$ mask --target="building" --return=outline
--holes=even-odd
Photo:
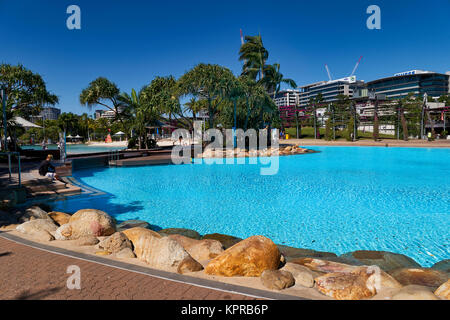
[[[426,92],[428,96],[437,97],[448,94],[450,93],[449,88],[449,82],[450,72],[443,74],[430,71],[415,70],[397,73],[390,77],[374,80],[367,83],[366,86],[369,92],[374,92],[380,94],[385,94],[388,99],[397,99],[406,97],[409,93],[413,93],[415,95],[424,95]]]
[[[287,121],[295,116],[296,107],[299,103],[300,91],[296,90],[289,89],[287,90],[279,91],[275,96],[274,101],[280,112],[280,116],[282,120]]]
[[[58,120],[59,117],[61,113],[61,109],[52,107],[43,107],[39,115],[30,117],[31,119],[31,121],[35,122],[38,120]]]
[[[356,79],[356,76],[351,76],[349,77],[327,81],[322,81],[310,84],[300,87],[299,104],[300,108],[306,108],[309,104],[311,99],[315,99],[319,93],[321,93],[325,103],[333,102],[338,100],[338,95],[346,95],[352,98],[355,91],[359,88],[364,87],[364,81]]]
[[[94,117],[95,120],[97,120],[101,118],[105,118],[109,120],[112,120],[116,118],[116,112],[113,110],[95,110]],[[124,109],[125,108],[119,107],[118,110],[119,113],[121,113]]]

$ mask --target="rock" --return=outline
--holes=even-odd
[[[69,223],[69,222],[71,215],[70,215],[66,213],[53,211],[48,213],[48,216],[59,226]]]
[[[189,257],[184,258],[179,264],[177,268],[177,272],[181,274],[183,274],[191,272],[197,272],[203,270],[203,266],[198,262],[194,259],[192,257],[188,256]]]
[[[285,257],[287,261],[289,261],[298,258],[309,257],[320,258],[337,257],[337,255],[333,253],[327,252],[313,251],[315,250],[296,248],[283,245],[277,245],[280,251]]]
[[[140,220],[126,220],[117,225],[117,231],[124,231],[124,230],[136,227],[147,228],[145,229],[150,229],[150,225],[148,222]]]
[[[122,232],[126,235],[126,236],[132,243],[135,247],[138,240],[141,235],[145,235],[152,236],[157,238],[161,238],[162,236],[156,232],[145,228],[139,227],[132,227],[134,228],[127,229]]]
[[[341,255],[341,257],[350,257],[358,260],[365,265],[377,265],[382,269],[387,272],[395,269],[402,268],[420,268],[421,266],[415,261],[411,258],[404,255],[390,252],[382,251],[373,251],[362,250],[358,251],[351,252]]]
[[[66,240],[67,243],[76,246],[90,246],[95,245],[99,243],[99,241],[96,237],[92,236],[84,236],[74,240]]]
[[[280,263],[280,259],[281,255],[276,245],[269,239],[263,236],[253,236],[239,242],[226,250],[221,254],[209,262],[205,269],[205,274],[225,276],[238,276],[257,277],[261,275],[264,270],[273,270],[277,269]]]
[[[47,212],[42,209],[38,206],[34,206],[27,208],[20,218],[19,217],[19,222],[25,222],[36,219],[42,219],[51,220],[51,219],[47,213]]]
[[[428,287],[416,285],[408,285],[397,291],[392,295],[392,300],[439,300]]]
[[[153,267],[159,268],[170,271],[176,270],[181,262],[189,255],[180,244],[176,241],[167,237],[158,238],[148,234],[142,234],[138,239],[136,243],[134,243],[135,249],[134,251],[138,259],[145,262]]]
[[[263,285],[269,289],[274,290],[280,290],[291,287],[295,284],[295,280],[293,276],[290,272],[286,271],[278,270],[265,270],[261,275],[260,279]]]
[[[202,239],[209,239],[216,240],[222,243],[223,247],[226,249],[227,249],[232,246],[241,241],[243,239],[232,236],[216,233],[212,233],[214,234],[208,234],[203,236]]]
[[[329,273],[325,275],[315,278],[315,281],[317,289],[324,294],[339,300],[356,300],[370,298],[374,296],[378,292],[388,289],[401,289],[401,284],[399,283],[389,275],[376,266],[364,266],[362,267],[356,267],[350,271]]]
[[[319,276],[320,275],[303,266],[293,263],[288,262],[281,270],[283,271],[287,271],[291,273],[295,280],[295,284],[310,288],[314,286],[314,278]]]
[[[298,265],[302,265],[313,271],[320,272],[328,273],[345,272],[351,272],[357,268],[357,266],[350,265],[342,263],[323,259],[313,258],[300,258],[289,261]]]
[[[434,293],[435,295],[447,300],[450,300],[450,280],[448,280],[448,281],[442,284]]]
[[[70,217],[69,222],[59,227],[55,236],[59,240],[72,240],[86,236],[108,236],[114,233],[116,229],[114,219],[104,212],[96,209],[84,209],[78,211]]]
[[[136,258],[136,255],[134,253],[131,248],[130,248],[127,247],[122,249],[114,255],[117,257],[120,258]]]
[[[35,219],[28,221],[17,226],[16,230],[22,233],[27,234],[38,240],[45,241],[49,241],[54,240],[54,235],[57,229],[57,227],[50,218],[48,221],[47,219]]]
[[[389,272],[395,279],[403,285],[417,285],[430,287],[436,289],[442,284],[446,282],[449,278],[446,272],[429,268],[399,268],[401,269],[396,269]]]
[[[180,235],[169,235],[168,237],[177,241],[195,260],[200,261],[204,261],[212,259],[216,257],[221,254],[224,250],[221,243],[218,241],[209,239],[197,240]]]
[[[0,226],[7,226],[12,224],[16,224],[18,221],[17,222],[17,217],[13,214],[8,212],[2,211],[0,211]]]
[[[200,238],[201,240],[201,235],[197,232],[195,230],[180,228],[166,228],[168,229],[163,229],[157,232],[161,235],[164,236],[165,236],[177,234],[190,238],[199,240]]]
[[[450,274],[450,259],[446,259],[436,263],[430,268],[434,269],[439,270],[446,272]]]
[[[122,250],[123,249],[128,248],[132,249],[132,246],[130,241],[127,237],[123,232],[117,232],[103,240],[99,243],[99,247],[103,249],[112,253],[116,253]]]

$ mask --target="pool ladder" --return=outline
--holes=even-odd
[[[109,166],[117,166],[117,161],[118,161],[120,157],[120,153],[119,150],[113,150],[109,152],[108,162]]]

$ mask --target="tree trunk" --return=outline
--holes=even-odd
[[[378,102],[376,99],[375,103],[374,112],[373,129],[373,137],[374,141],[378,141],[379,137],[379,127],[378,110]]]
[[[404,141],[408,141],[408,131],[406,119],[405,117],[403,108],[401,108],[400,111],[400,116],[402,127],[403,135],[403,139]]]

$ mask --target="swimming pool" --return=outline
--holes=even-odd
[[[450,149],[363,147],[308,147],[321,153],[281,157],[278,174],[271,176],[260,176],[259,165],[216,165],[196,164],[176,166],[159,166],[97,169],[77,171],[74,175],[84,183],[107,192],[104,196],[86,197],[55,203],[57,210],[72,212],[82,208],[95,208],[103,210],[120,220],[142,219],[159,228],[177,227],[194,229],[202,234],[218,232],[243,238],[258,234],[267,236],[277,243],[303,248],[334,252],[338,254],[356,250],[383,250],[406,254],[424,266],[429,266],[438,261],[449,258],[450,200]]]

